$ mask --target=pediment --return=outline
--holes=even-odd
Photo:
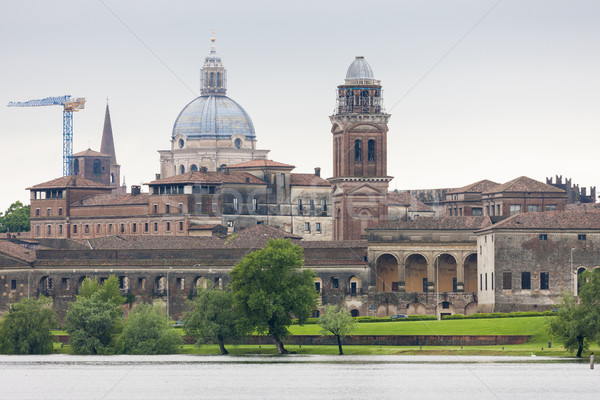
[[[380,190],[368,184],[365,184],[358,186],[347,191],[347,194],[356,195],[362,195],[366,196],[373,195],[378,195],[382,194]]]

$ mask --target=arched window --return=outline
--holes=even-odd
[[[110,182],[111,184],[115,182],[114,175],[114,173],[111,173],[110,176]]]
[[[191,171],[198,171],[198,169],[197,165],[193,164],[192,164],[190,168]]]
[[[214,72],[211,72],[210,75],[210,82],[209,86],[212,87],[214,87]]]
[[[219,171],[224,172],[227,166],[226,164],[221,164],[219,168]]]
[[[356,139],[354,148],[355,152],[355,161],[362,161],[362,142],[361,140],[357,140]]]
[[[185,167],[186,166],[182,165],[180,167],[180,174],[184,174],[185,172]]]
[[[75,158],[73,167],[74,175],[78,175],[79,173],[79,160]]]
[[[221,76],[220,72],[217,72],[217,87],[221,87]]]
[[[368,161],[375,161],[375,140],[372,140],[372,139],[368,141]]]
[[[95,159],[93,163],[93,173],[96,175],[101,175],[101,162],[99,159]]]

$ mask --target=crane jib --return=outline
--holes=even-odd
[[[11,102],[6,106],[13,107],[28,107],[41,106],[60,105],[64,105],[70,101],[70,95],[63,96],[55,97],[50,97],[43,99],[35,100],[31,100],[24,102]]]

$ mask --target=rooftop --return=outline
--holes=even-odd
[[[290,182],[292,186],[323,186],[330,187],[332,183],[320,177],[313,174],[307,173],[291,173],[290,178]]]
[[[465,216],[461,217],[435,217],[419,218],[408,221],[390,221],[375,227],[366,229],[369,230],[468,230],[473,231],[485,228],[492,223],[489,217],[485,216]]]
[[[487,192],[500,185],[498,183],[485,179],[468,185],[461,188],[454,189],[447,192],[447,194],[470,193],[478,193]]]
[[[192,171],[184,174],[177,175],[170,177],[156,180],[146,184],[151,185],[176,184],[210,183],[216,184],[231,183],[265,184],[265,182],[254,176],[246,172],[234,171],[230,172],[212,171]]]
[[[514,215],[491,226],[486,227],[480,231],[502,229],[537,230],[541,229],[564,230],[600,230],[600,210],[592,209],[589,211],[561,211],[520,213]]]
[[[292,169],[296,167],[295,166],[274,161],[265,159],[257,159],[249,161],[227,166],[227,168],[231,169],[235,169],[265,167],[273,167],[288,168]]]
[[[492,187],[485,191],[484,194],[489,194],[511,192],[533,192],[556,193],[566,194],[564,190],[555,187],[535,180],[525,176],[521,176],[503,184]]]
[[[30,187],[26,190],[52,189],[65,188],[86,188],[90,189],[94,188],[112,190],[112,188],[106,185],[100,183],[85,179],[81,177],[77,176],[69,175],[70,176],[65,176],[43,183],[35,185]]]

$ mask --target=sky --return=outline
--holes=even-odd
[[[501,183],[523,175],[545,182],[546,177],[561,175],[584,187],[600,185],[598,162],[600,123],[600,1],[507,0],[355,1],[224,1],[27,0],[0,2],[0,129],[1,169],[0,212],[17,200],[29,204],[27,187],[62,176],[62,107],[6,108],[8,102],[66,95],[87,98],[85,109],[74,115],[74,153],[90,148],[99,152],[106,102],[110,108],[117,159],[128,186],[150,182],[160,170],[158,150],[169,149],[173,123],[184,106],[199,95],[199,71],[210,50],[211,29],[216,31],[216,48],[228,71],[228,96],[238,102],[252,118],[260,149],[271,149],[268,158],[297,166],[294,172],[311,172],[321,166],[324,178],[332,174],[332,138],[329,117],[334,111],[337,85],[343,84],[347,68],[356,56],[364,56],[382,85],[386,111],[391,114],[388,136],[388,174],[394,177],[389,189],[458,188],[485,178]]]

